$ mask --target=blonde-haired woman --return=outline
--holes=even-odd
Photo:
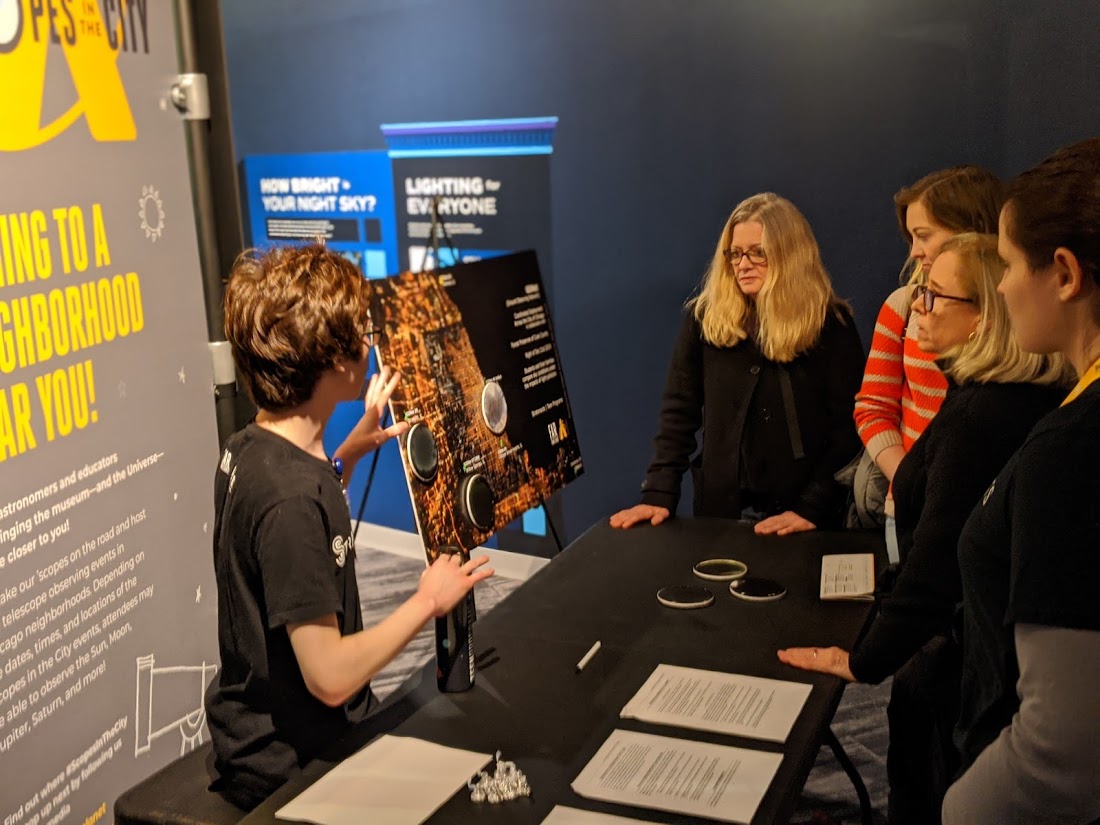
[[[674,350],[661,408],[655,453],[643,483],[642,503],[611,516],[611,526],[624,528],[645,521],[658,525],[676,511],[683,474],[690,466],[693,472],[695,514],[752,520],[758,533],[785,534],[838,525],[843,492],[833,477],[860,449],[851,413],[862,370],[863,350],[848,308],[835,295],[808,221],[790,201],[769,192],[744,199],[727,219],[699,295],[689,303]],[[696,446],[702,429],[702,447]]]
[[[889,819],[891,823],[938,823],[940,806],[958,763],[951,739],[959,701],[959,650],[947,637],[962,590],[956,546],[965,521],[993,478],[1026,437],[1035,423],[1061,401],[1069,374],[1063,358],[1025,353],[1014,339],[1007,309],[996,292],[1006,269],[998,254],[996,236],[967,233],[946,241],[929,272],[928,284],[917,289],[912,308],[917,315],[919,345],[926,351],[940,353],[949,388],[940,411],[899,464],[893,481],[901,565],[895,587],[884,597],[870,631],[851,654],[838,648],[804,648],[779,651],[779,659],[797,667],[831,673],[851,681],[877,683],[896,673],[889,706],[890,740],[887,769],[890,785]]]

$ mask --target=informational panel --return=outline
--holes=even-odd
[[[108,822],[116,795],[206,738],[202,690],[217,670],[216,599],[211,557],[212,484],[218,453],[210,363],[183,124],[166,95],[178,68],[173,4],[0,0],[0,391],[0,777],[0,821],[7,825]]]
[[[397,271],[392,175],[388,155],[382,151],[249,156],[242,161],[241,168],[251,246],[264,247],[274,244],[324,239],[327,246],[342,253],[371,278],[384,277]]]
[[[584,470],[535,252],[525,252],[423,273],[408,273],[372,283],[377,297],[373,314],[381,330],[377,343],[379,361],[401,371],[403,379],[391,399],[393,418],[412,425],[399,443],[421,537],[430,561],[446,546],[468,551],[575,479]]]

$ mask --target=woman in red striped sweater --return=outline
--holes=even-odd
[[[942,244],[962,232],[995,233],[1004,196],[1002,183],[993,173],[976,166],[960,166],[933,172],[899,191],[894,198],[900,228],[910,246],[907,283],[890,294],[878,316],[860,391],[856,397],[854,418],[862,442],[886,480],[879,482],[884,489],[891,485],[899,462],[941,407],[946,390],[946,380],[935,363],[936,353],[921,352],[916,342],[916,316],[909,311],[914,287],[923,284]]]

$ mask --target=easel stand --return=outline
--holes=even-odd
[[[475,680],[475,667],[473,645],[473,624],[476,619],[475,593],[471,591],[464,600],[445,616],[435,619],[437,674],[437,684],[440,692],[461,692],[471,689]],[[434,196],[431,203],[429,236],[420,268],[421,274],[429,268],[429,255],[434,261],[434,269],[443,267],[439,255],[441,234],[451,254],[453,264],[460,263],[459,255],[449,235],[439,212],[440,196]],[[445,548],[454,551],[458,548]]]

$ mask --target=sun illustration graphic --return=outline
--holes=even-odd
[[[159,193],[153,186],[142,186],[142,196],[138,200],[141,225],[147,238],[151,239],[154,243],[159,239],[163,232],[165,215]]]

